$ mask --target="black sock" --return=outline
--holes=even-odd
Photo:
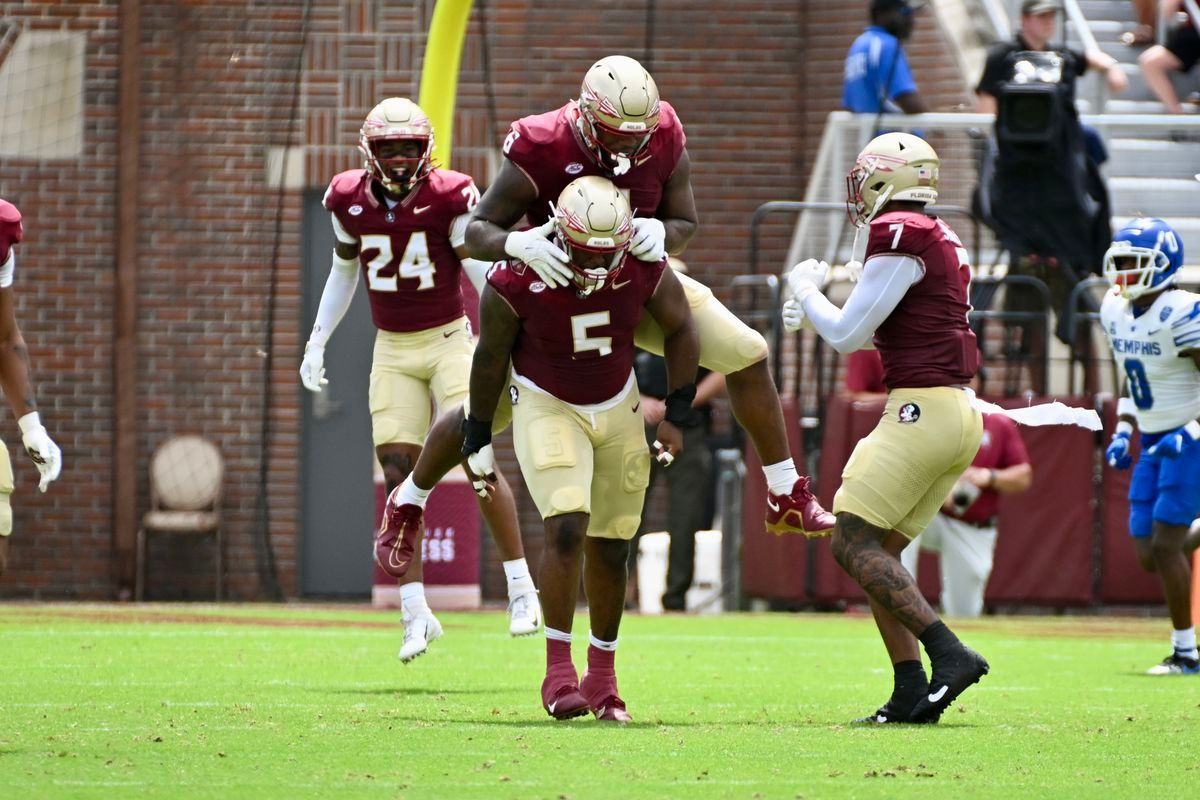
[[[956,636],[942,621],[938,620],[929,626],[918,636],[931,660],[935,660],[949,654],[962,645]]]
[[[911,694],[922,694],[928,689],[928,680],[921,661],[916,660],[898,662],[893,665],[894,671],[894,695],[899,697]]]

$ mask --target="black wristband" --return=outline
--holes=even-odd
[[[678,425],[685,423],[690,419],[693,409],[692,405],[696,395],[696,385],[692,383],[671,392],[665,399],[665,419],[673,424]]]
[[[463,420],[462,427],[464,440],[460,451],[464,456],[476,453],[491,443],[492,436],[491,421],[483,421],[469,415]]]

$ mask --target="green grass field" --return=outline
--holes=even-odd
[[[845,722],[874,710],[889,694],[892,679],[870,618],[856,615],[743,615],[625,619],[617,662],[623,695],[636,722],[626,727],[605,726],[588,717],[555,723],[539,707],[544,647],[541,637],[511,640],[501,613],[442,614],[446,635],[410,666],[394,659],[401,638],[395,614],[345,607],[222,606],[53,606],[0,604],[0,788],[4,798],[608,798],[1093,797],[1190,796],[1200,778],[1200,754],[1191,739],[1200,717],[1200,677],[1151,678],[1140,674],[1167,653],[1167,621],[1096,618],[999,618],[953,626],[991,661],[992,673],[960,699],[937,726],[854,727]],[[576,662],[583,663],[587,622],[577,618]]]

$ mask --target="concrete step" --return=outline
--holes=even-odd
[[[1173,142],[1165,140],[1122,138],[1107,140],[1110,159],[1103,167],[1106,178],[1137,177],[1148,180],[1159,179],[1175,179],[1181,176],[1200,172],[1200,142]]]
[[[1113,216],[1126,217],[1141,215],[1188,218],[1200,212],[1200,183],[1189,175],[1188,177],[1147,179],[1134,177],[1112,177],[1107,180]]]
[[[1162,104],[1156,100],[1130,100],[1119,97],[1109,98],[1104,113],[1117,114],[1160,114],[1165,113]],[[1184,114],[1193,115],[1200,112],[1200,106],[1188,103],[1184,103]],[[1152,136],[1161,136],[1161,129],[1156,129],[1148,134]]]
[[[1078,4],[1084,16],[1090,23],[1094,20],[1112,20],[1132,22],[1136,21],[1135,9],[1131,0],[1080,0]]]

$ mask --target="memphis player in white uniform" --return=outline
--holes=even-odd
[[[1141,431],[1142,453],[1134,468],[1130,488],[1130,531],[1141,567],[1160,576],[1173,626],[1173,653],[1148,671],[1150,675],[1200,674],[1195,633],[1191,616],[1191,574],[1189,554],[1196,544],[1188,541],[1189,526],[1200,512],[1200,295],[1173,287],[1184,256],[1179,235],[1160,218],[1134,219],[1118,232],[1104,258],[1104,273],[1116,284],[1101,306],[1101,319],[1119,371],[1126,376],[1126,389],[1118,404],[1118,423],[1105,457],[1115,469],[1127,469],[1132,463],[1131,438],[1135,424]]]

